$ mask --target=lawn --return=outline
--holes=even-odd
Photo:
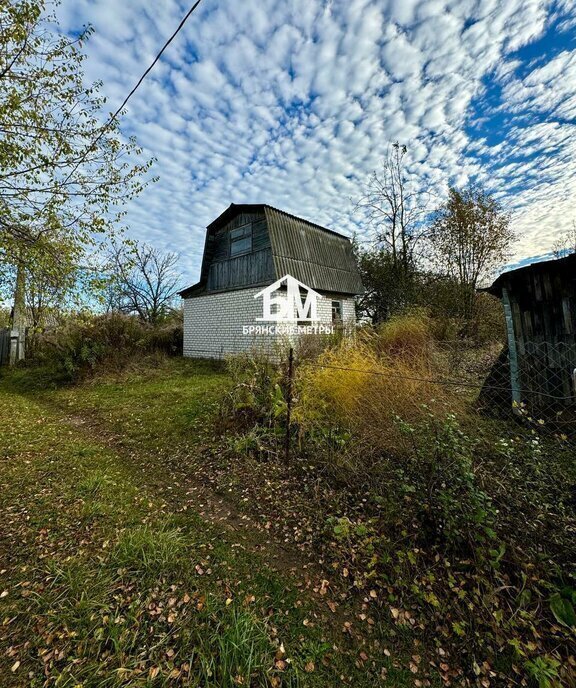
[[[4,373],[0,381],[0,517],[0,685],[11,686],[255,686],[372,686],[385,681],[388,686],[415,685],[407,663],[399,660],[393,647],[408,641],[370,617],[367,602],[360,602],[363,613],[345,603],[301,550],[283,542],[252,509],[242,510],[242,491],[215,489],[203,475],[204,450],[211,444],[215,411],[229,383],[224,372],[207,363],[173,360],[124,374],[69,387],[52,387],[39,371],[23,369]]]

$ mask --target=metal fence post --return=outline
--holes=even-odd
[[[291,429],[292,390],[294,352],[291,346],[289,350],[288,365],[287,396],[286,428],[285,439],[285,454],[284,459],[287,466],[290,462],[290,451]]]

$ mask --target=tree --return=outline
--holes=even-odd
[[[373,172],[363,196],[357,204],[357,208],[364,211],[369,222],[375,229],[374,245],[369,248],[356,248],[358,264],[366,291],[359,303],[359,313],[371,318],[375,324],[403,310],[413,302],[416,294],[418,251],[425,232],[428,198],[408,172],[406,164],[407,147],[397,142],[389,146],[380,171]]]
[[[53,323],[55,319],[62,314],[65,304],[69,303],[78,281],[78,271],[76,266],[62,264],[60,275],[55,274],[52,270],[45,271],[40,267],[27,266],[25,274],[26,278],[26,309],[29,316],[29,324],[33,329],[43,328]]]
[[[170,252],[164,253],[146,243],[141,245],[136,242],[125,243],[112,246],[109,256],[109,275],[107,309],[136,315],[145,322],[156,325],[174,311],[173,301],[178,289],[180,277],[175,268],[179,258],[177,254]]]
[[[563,233],[556,241],[553,246],[553,253],[555,258],[560,258],[571,254],[576,253],[576,221],[573,220],[571,228]]]
[[[355,250],[358,267],[364,288],[364,292],[357,300],[357,312],[359,317],[368,317],[373,324],[377,324],[386,320],[392,315],[400,312],[405,309],[409,302],[412,290],[407,290],[405,281],[399,284],[398,277],[398,270],[395,268],[391,252],[382,247],[361,248],[355,243]]]
[[[366,212],[371,223],[376,229],[376,244],[389,253],[393,268],[397,274],[409,274],[414,267],[416,250],[425,233],[424,219],[427,213],[427,197],[410,179],[407,173],[405,159],[407,152],[407,147],[396,142],[389,147],[380,172],[373,172],[364,195],[357,204],[358,208],[362,209]]]
[[[79,263],[86,247],[95,243],[97,236],[112,229],[123,214],[122,205],[145,187],[144,175],[150,166],[149,162],[134,161],[141,153],[133,139],[126,140],[121,136],[117,120],[107,121],[104,111],[105,100],[100,94],[101,83],[85,86],[82,67],[85,57],[82,52],[83,43],[93,32],[88,28],[72,39],[56,31],[56,17],[46,12],[45,0],[14,0],[0,5],[0,265],[16,267],[15,321],[19,321],[25,285],[25,270],[29,265],[57,275],[61,258]]]
[[[470,324],[475,314],[476,291],[482,282],[492,276],[496,268],[500,266],[507,260],[514,237],[509,218],[497,200],[479,187],[470,186],[462,190],[451,187],[446,201],[435,213],[431,227],[430,240],[440,271],[456,280],[461,289],[461,316]]]

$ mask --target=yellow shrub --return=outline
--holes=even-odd
[[[380,450],[397,448],[402,441],[398,426],[397,417],[412,423],[431,414],[441,416],[458,405],[452,389],[431,381],[442,378],[435,354],[429,323],[424,317],[410,316],[392,320],[375,333],[345,341],[337,348],[326,352],[313,362],[300,366],[297,379],[297,401],[294,416],[304,430],[337,427],[351,430],[364,446]]]
[[[418,313],[394,317],[382,324],[374,337],[374,347],[377,353],[421,366],[427,362],[430,358],[434,342],[432,321],[425,315]]]

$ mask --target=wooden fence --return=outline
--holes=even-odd
[[[11,328],[0,328],[0,366],[8,364],[10,359],[11,335]]]

